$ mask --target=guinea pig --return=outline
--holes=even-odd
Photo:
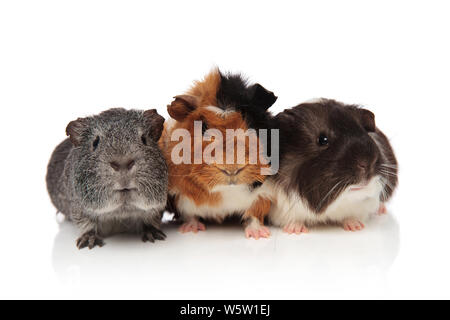
[[[56,208],[79,227],[81,234],[76,243],[79,249],[104,245],[103,238],[113,234],[126,232],[142,234],[142,241],[164,240],[166,236],[160,229],[161,218],[167,199],[168,171],[164,157],[157,143],[163,130],[164,118],[154,110],[140,111],[117,108],[105,111],[97,115],[78,119],[69,123],[65,133],[70,137],[55,148],[48,165],[46,179],[49,196]]]
[[[270,170],[258,137],[257,129],[266,127],[269,116],[268,108],[275,102],[276,96],[258,84],[250,85],[239,75],[224,75],[218,70],[214,70],[206,76],[203,81],[198,81],[186,94],[177,96],[168,107],[168,112],[172,119],[167,121],[160,143],[169,167],[169,207],[184,222],[180,228],[181,233],[203,231],[207,228],[200,220],[213,220],[220,223],[229,216],[237,215],[244,220],[246,238],[270,237],[270,231],[262,223],[270,208],[270,202],[262,186],[266,176],[264,169]],[[243,149],[240,161],[236,152],[230,152],[227,148],[231,143],[233,150]],[[229,132],[239,132],[234,130],[240,130],[248,135],[228,136]],[[180,132],[184,133],[183,140],[185,148],[180,150]],[[183,161],[176,160],[182,151]],[[256,162],[250,159],[257,152]],[[252,148],[251,139],[257,147]]]
[[[384,204],[391,196],[398,183],[397,174],[397,161],[388,139],[375,125],[375,117],[373,113],[356,105],[346,105],[335,100],[321,99],[314,102],[304,103],[282,112],[274,117],[274,126],[280,130],[280,171],[265,182],[273,189],[273,204],[268,218],[272,224],[283,228],[284,232],[298,234],[308,231],[308,226],[324,223],[341,224],[345,230],[352,231],[364,229],[363,222],[371,213],[386,213]]]

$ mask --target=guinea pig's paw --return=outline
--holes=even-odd
[[[87,247],[92,250],[95,246],[103,247],[104,243],[103,239],[102,239],[96,235],[95,231],[88,231],[78,238],[76,244],[78,249],[82,249]]]
[[[352,218],[347,218],[349,219],[345,219],[342,224],[343,228],[347,231],[357,231],[361,230],[365,227],[363,223],[356,219]]]
[[[283,229],[284,232],[290,234],[295,234],[299,235],[302,233],[308,233],[309,231],[306,226],[303,223],[297,222],[293,223],[290,223],[286,225]]]
[[[382,215],[387,214],[387,209],[384,203],[381,202],[377,212],[378,215]]]
[[[145,242],[149,242],[154,243],[156,239],[157,240],[161,240],[162,241],[166,239],[166,236],[164,232],[153,226],[147,226],[144,228],[144,232],[142,237],[142,241]]]
[[[250,225],[245,228],[245,235],[247,239],[253,238],[256,240],[258,240],[260,238],[269,238],[271,234],[270,230],[266,226],[260,225],[258,226]]]
[[[199,221],[195,219],[194,219],[187,222],[183,223],[179,230],[182,233],[187,233],[189,232],[198,233],[198,231],[206,231],[206,227],[204,224]]]

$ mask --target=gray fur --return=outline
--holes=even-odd
[[[141,233],[144,241],[161,240],[166,236],[159,230],[162,212],[166,204],[168,177],[167,165],[157,144],[164,120],[155,110],[143,111],[119,109],[110,109],[98,115],[72,121],[67,128],[68,138],[55,148],[48,165],[46,181],[49,194],[54,206],[81,229],[82,234],[77,243],[78,248],[99,246],[103,244],[102,238],[116,233],[126,232]],[[120,165],[120,169],[115,169],[111,163]],[[98,144],[94,143],[98,138]]]

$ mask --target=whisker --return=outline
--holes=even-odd
[[[398,166],[396,165],[382,164],[380,164],[380,166],[391,169],[398,169]]]
[[[380,172],[385,172],[390,174],[397,175],[398,173],[394,171],[390,171],[385,169],[380,169],[379,168]]]
[[[322,205],[327,199],[331,194],[343,181],[340,181],[334,185],[331,189],[320,202],[317,207],[316,210],[316,211],[320,211],[318,210],[320,209]]]
[[[381,167],[380,171],[385,172],[392,174],[398,175],[397,174],[397,173],[398,172],[389,170],[382,168]]]
[[[398,175],[398,174],[386,171],[380,170],[380,173],[390,176],[395,177],[399,176]]]
[[[384,182],[386,182],[384,178],[381,178],[381,179],[377,181],[380,185],[382,188],[381,190],[383,198],[384,196],[385,198],[387,194],[385,189],[386,187],[386,183]]]
[[[398,170],[394,168],[386,167],[382,167],[381,165],[380,169],[381,169],[393,172],[397,172]]]
[[[397,167],[397,165],[396,164],[382,163],[381,164],[381,165],[386,166]]]

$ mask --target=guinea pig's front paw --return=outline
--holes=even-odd
[[[250,225],[245,228],[245,235],[247,239],[253,238],[257,240],[260,238],[269,238],[271,234],[270,229],[262,225],[254,226],[256,225]]]
[[[286,225],[283,229],[284,232],[290,234],[295,234],[299,235],[302,233],[308,233],[309,231],[306,226],[302,223],[298,222],[293,222],[295,223],[290,223]]]
[[[99,238],[95,231],[88,231],[78,238],[76,244],[78,249],[82,249],[88,247],[89,249],[93,249],[96,246],[102,247],[104,244],[103,239]]]
[[[206,227],[204,224],[199,221],[195,219],[196,220],[191,220],[182,224],[182,225],[179,229],[180,232],[183,233],[193,232],[194,233],[198,233],[198,231],[206,231]]]
[[[164,232],[153,226],[145,226],[144,228],[144,232],[142,237],[142,241],[145,242],[149,242],[154,243],[156,239],[157,240],[161,240],[161,241],[166,239],[166,236]]]
[[[363,223],[356,219],[352,218],[347,218],[349,219],[345,219],[342,224],[343,228],[347,231],[357,231],[361,230],[365,227]]]
[[[387,214],[387,209],[384,203],[381,202],[379,206],[379,208],[377,212],[378,215],[382,215]]]

